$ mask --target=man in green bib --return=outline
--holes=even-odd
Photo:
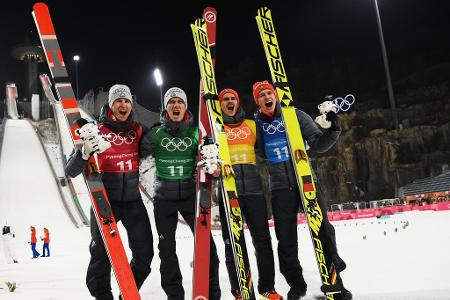
[[[152,127],[150,137],[144,141],[149,144],[150,154],[154,157],[156,166],[156,178],[154,186],[154,216],[159,239],[159,254],[161,261],[160,271],[161,275],[161,285],[170,300],[185,300],[185,293],[182,284],[182,276],[177,259],[175,234],[177,226],[179,212],[194,233],[196,196],[196,181],[193,175],[197,165],[198,143],[198,128],[194,126],[192,114],[187,110],[187,96],[183,90],[173,86],[164,94],[164,109],[161,114],[160,123]],[[211,237],[210,287],[208,299],[220,299],[221,291],[220,291],[218,270],[219,262],[214,242]],[[213,173],[213,176],[218,176],[220,172],[209,169],[204,168],[205,172]],[[202,161],[209,168],[214,162]]]

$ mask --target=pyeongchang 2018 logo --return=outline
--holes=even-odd
[[[276,133],[277,132],[285,132],[285,127],[283,122],[281,121],[275,120],[271,123],[263,123],[262,129],[266,132],[271,135]]]
[[[251,134],[251,130],[249,128],[243,127],[245,128],[237,128],[227,129],[226,127],[225,131],[227,136],[227,139],[231,141],[234,140],[238,139],[243,140],[247,139]]]
[[[136,131],[132,130],[131,130],[127,132],[120,132],[116,134],[117,133],[112,132],[108,134],[107,135],[107,140],[111,143],[115,145],[130,144],[132,144],[135,139],[136,139],[137,135]]]
[[[161,146],[165,148],[167,151],[172,152],[176,150],[180,151],[182,152],[187,150],[193,143],[191,139],[189,137],[181,138],[177,137],[171,138],[164,137],[161,141]]]

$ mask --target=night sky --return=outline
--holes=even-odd
[[[136,95],[139,103],[155,111],[159,110],[159,90],[153,78],[153,71],[157,66],[161,69],[164,80],[163,92],[171,86],[179,86],[187,92],[191,106],[194,111],[198,91],[199,73],[191,31],[189,26],[202,12],[204,7],[211,5],[218,10],[216,76],[219,88],[234,87],[241,95],[241,101],[247,110],[254,110],[253,101],[250,97],[253,82],[271,78],[255,21],[256,9],[265,4],[271,8],[287,74],[299,107],[304,103],[320,103],[324,95],[331,94],[338,96],[353,93],[362,101],[368,101],[375,95],[388,96],[383,93],[385,79],[375,13],[372,0],[346,0],[250,1],[117,1],[92,1],[47,1],[70,76],[75,85],[75,69],[72,57],[77,53],[81,58],[79,64],[80,96],[90,89],[107,88],[115,83],[126,83]],[[431,67],[450,63],[450,35],[449,6],[445,0],[378,0],[381,17],[394,86],[404,78],[418,72],[424,72]],[[12,47],[23,42],[25,34],[31,30],[35,32],[35,27],[31,12],[34,1],[2,1],[1,23],[0,82],[13,81],[18,83],[20,94],[24,79],[24,68],[22,63],[13,59],[10,53]],[[45,64],[41,64],[40,72],[48,72]]]

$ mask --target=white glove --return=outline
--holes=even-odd
[[[85,160],[89,160],[90,156],[99,151],[99,147],[98,140],[94,138],[89,139],[91,140],[84,141],[84,143],[82,147],[82,158]]]
[[[208,174],[212,174],[218,169],[219,161],[219,146],[216,142],[215,144],[200,145],[200,148],[201,160],[198,164],[202,166],[204,172]]]
[[[315,118],[315,121],[321,128],[326,129],[330,128],[332,124],[327,118],[326,114],[331,111],[335,113],[339,112],[339,108],[337,104],[337,100],[330,101],[328,100],[318,105],[318,107],[320,114],[319,116]]]
[[[100,132],[96,124],[89,122],[84,125],[80,128],[76,130],[76,132],[84,142],[82,150],[82,155],[83,159],[88,160],[91,155],[96,152],[101,153],[111,147],[111,143],[107,141],[106,136],[100,134]]]
[[[322,114],[315,118],[315,122],[322,128],[325,129],[327,129],[331,127],[331,122],[327,120],[326,115],[327,114]]]

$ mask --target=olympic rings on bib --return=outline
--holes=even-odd
[[[170,138],[164,137],[161,141],[161,146],[165,148],[167,151],[172,152],[176,150],[181,151],[185,151],[193,144],[192,140],[188,137],[186,137],[182,139],[178,137]]]
[[[242,128],[234,128],[230,129],[226,128],[225,130],[227,137],[227,139],[231,141],[232,140],[239,139],[243,140],[248,138],[252,134],[250,129],[248,127],[244,127]]]
[[[117,133],[111,132],[106,135],[107,139],[107,141],[115,145],[129,144],[133,144],[132,143],[137,136],[137,135],[136,131],[132,130],[131,130],[127,132],[121,132]]]
[[[281,121],[275,120],[271,123],[263,123],[262,129],[269,134],[274,134],[277,132],[285,132],[285,127],[283,122]]]

